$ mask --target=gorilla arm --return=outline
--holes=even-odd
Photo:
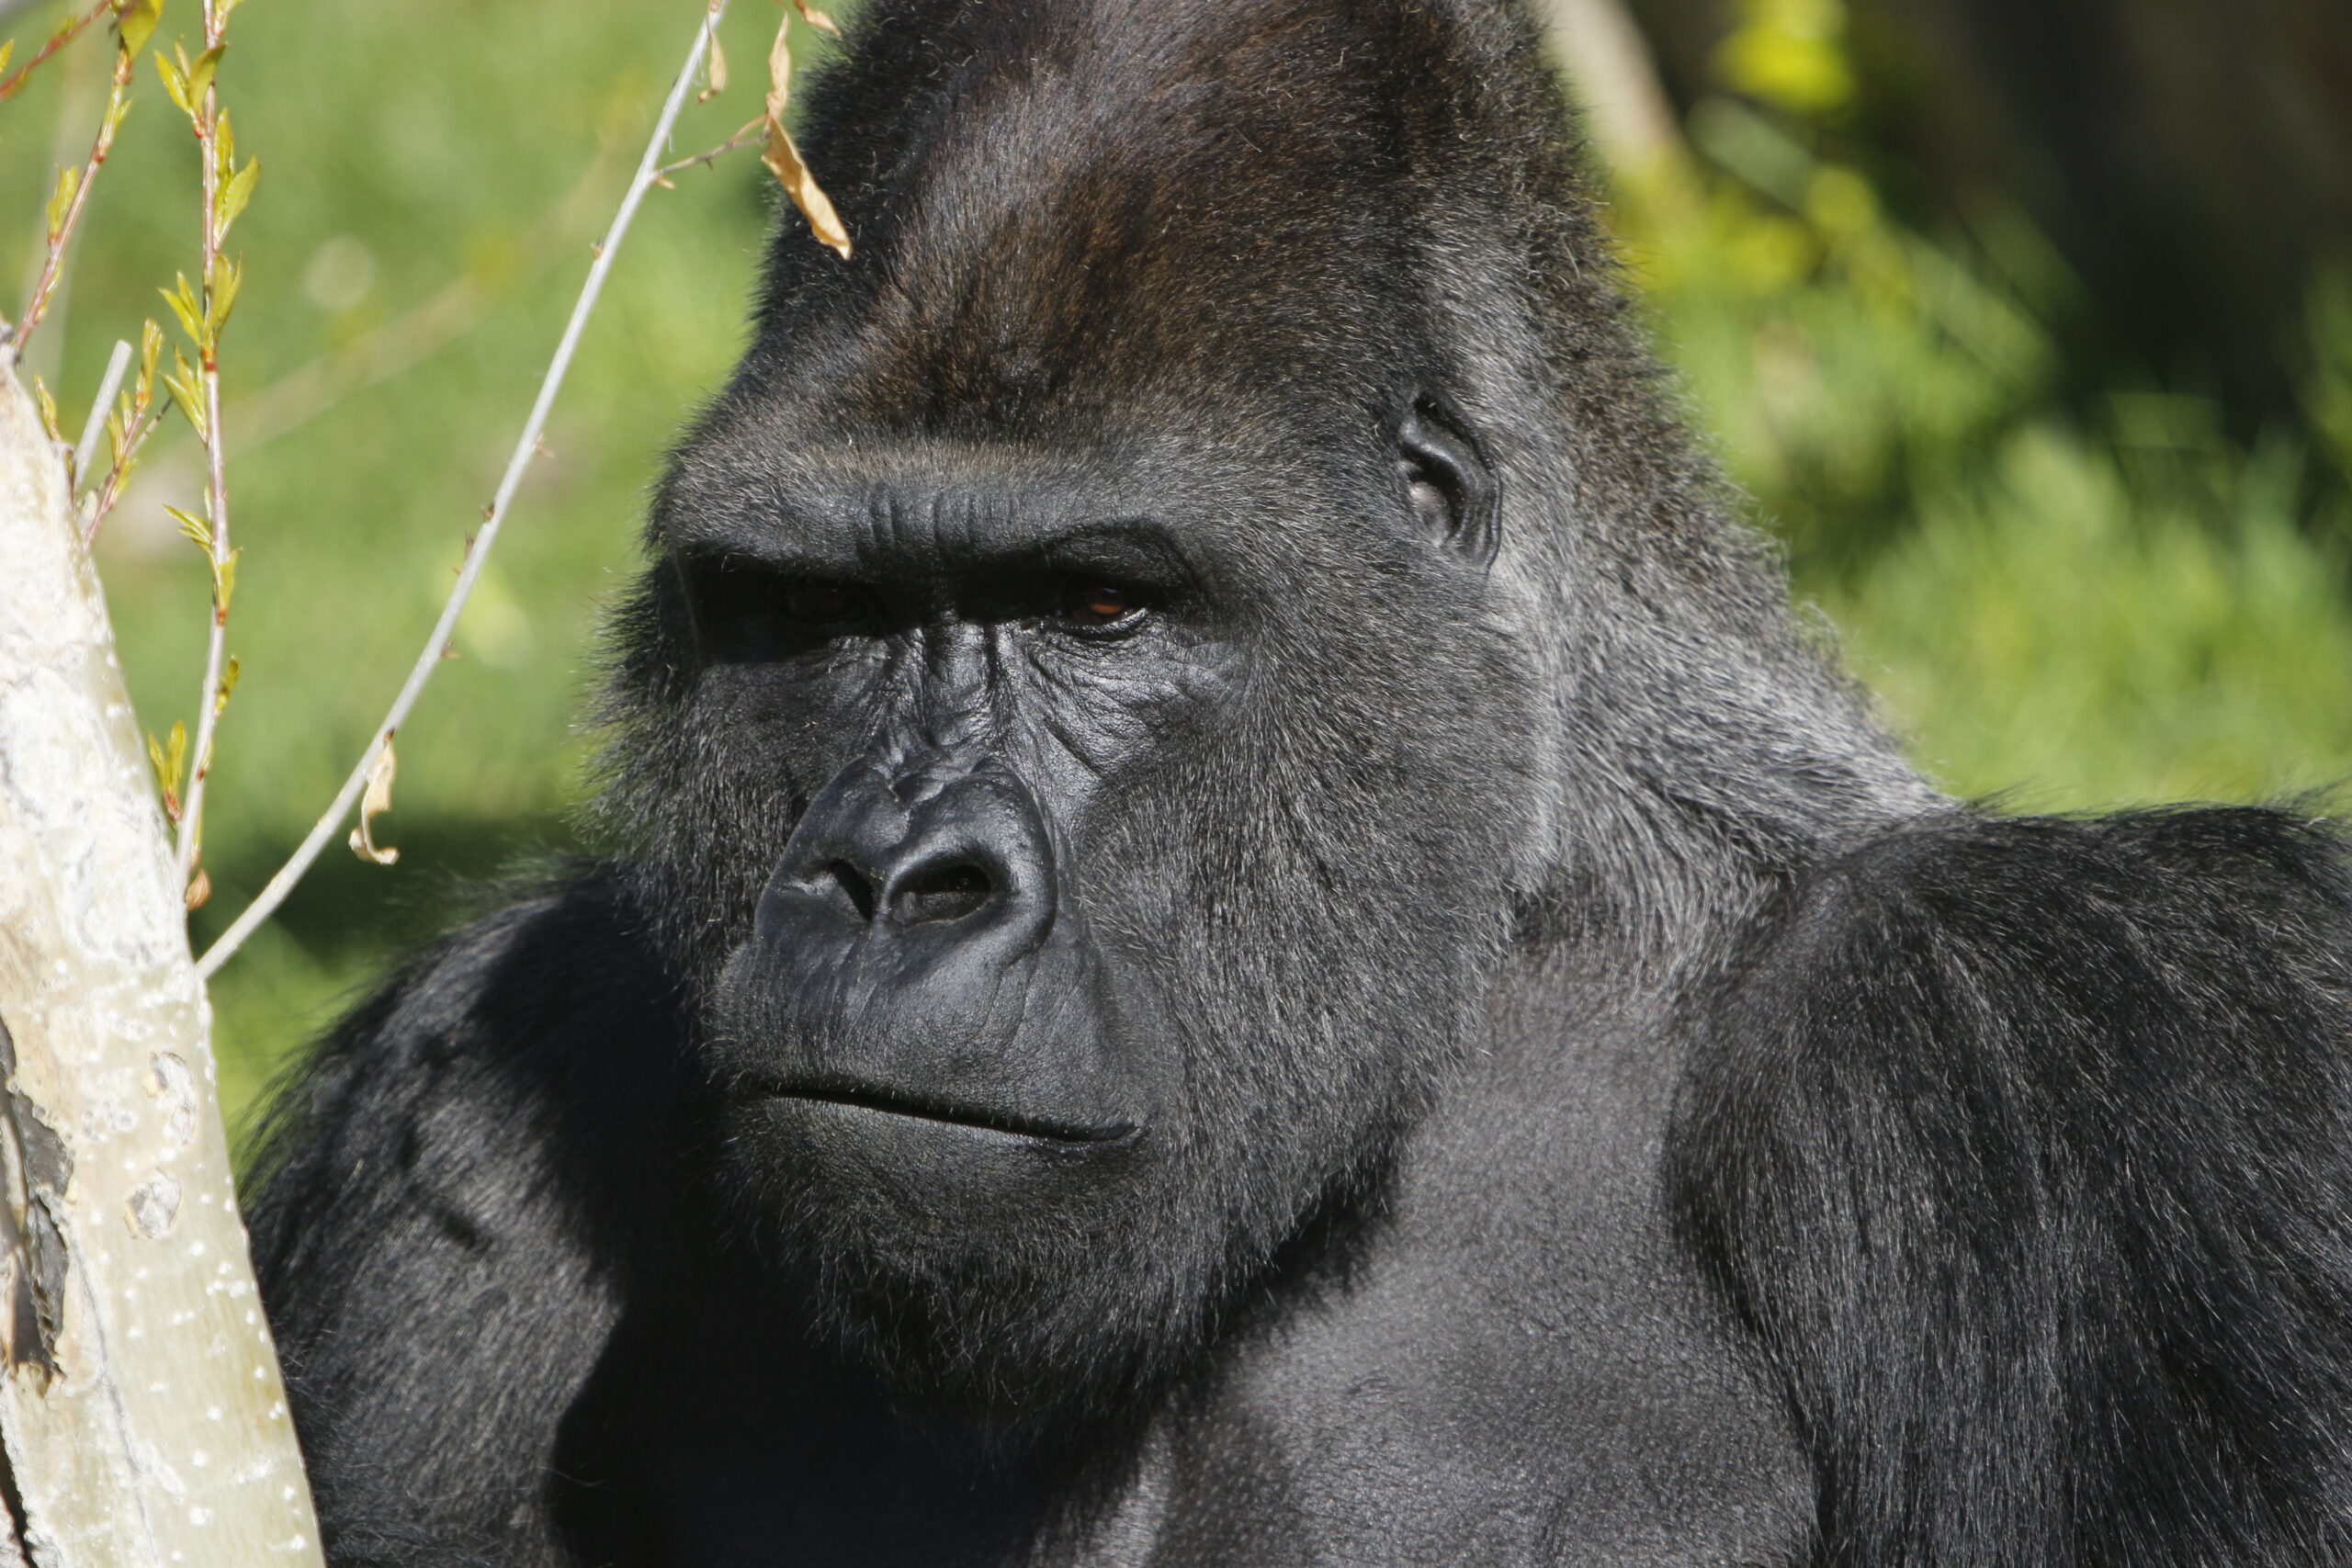
[[[594,1367],[618,1312],[616,1215],[646,1213],[675,1162],[660,1156],[673,1007],[612,887],[588,881],[505,910],[427,953],[338,1029],[272,1116],[262,1154],[263,1194],[250,1214],[257,1267],[289,1378],[290,1396],[336,1562],[560,1562],[548,1515],[548,1466],[559,1418]]]
[[[1714,1002],[1676,1134],[1674,1173],[1683,1224],[1734,1307],[1761,1337],[1813,1455],[1822,1564],[2278,1564],[2352,1562],[2352,901],[2344,846],[2323,827],[2265,810],[2150,812],[2096,822],[1934,818],[1835,862],[1792,897],[1752,963]]]

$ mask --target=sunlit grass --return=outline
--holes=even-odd
[[[2216,505],[2134,490],[2113,454],[2057,427],[2028,426],[2012,434],[1984,472],[1925,499],[1919,522],[1825,603],[1847,628],[1852,664],[1880,689],[1923,765],[1961,793],[2015,791],[2018,807],[2070,808],[2185,798],[2254,800],[2336,784],[2352,775],[2352,620],[2345,613],[2345,556],[2330,536],[2312,536],[2294,513],[2289,461],[2246,462],[2231,495]]]

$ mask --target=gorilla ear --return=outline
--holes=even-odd
[[[1483,572],[1491,568],[1499,544],[1499,495],[1497,479],[1456,413],[1441,400],[1425,396],[1408,404],[1395,431],[1396,467],[1412,511],[1433,543]]]

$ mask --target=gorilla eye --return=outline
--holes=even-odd
[[[1148,610],[1141,594],[1136,591],[1107,582],[1076,578],[1064,584],[1055,619],[1069,628],[1087,630],[1124,629],[1139,623]]]
[[[868,619],[871,610],[871,600],[862,590],[846,584],[819,581],[800,581],[784,588],[780,601],[785,615],[794,621],[811,626],[834,626]]]

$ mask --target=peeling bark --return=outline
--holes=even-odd
[[[82,548],[60,457],[11,367],[0,373],[0,1440],[6,1450],[6,1501],[24,1552],[0,1543],[0,1568],[28,1557],[34,1568],[171,1568],[175,1564],[316,1564],[323,1562],[280,1376],[250,1267],[215,1090],[209,1007],[187,947],[181,889],[119,670],[97,580]]]

